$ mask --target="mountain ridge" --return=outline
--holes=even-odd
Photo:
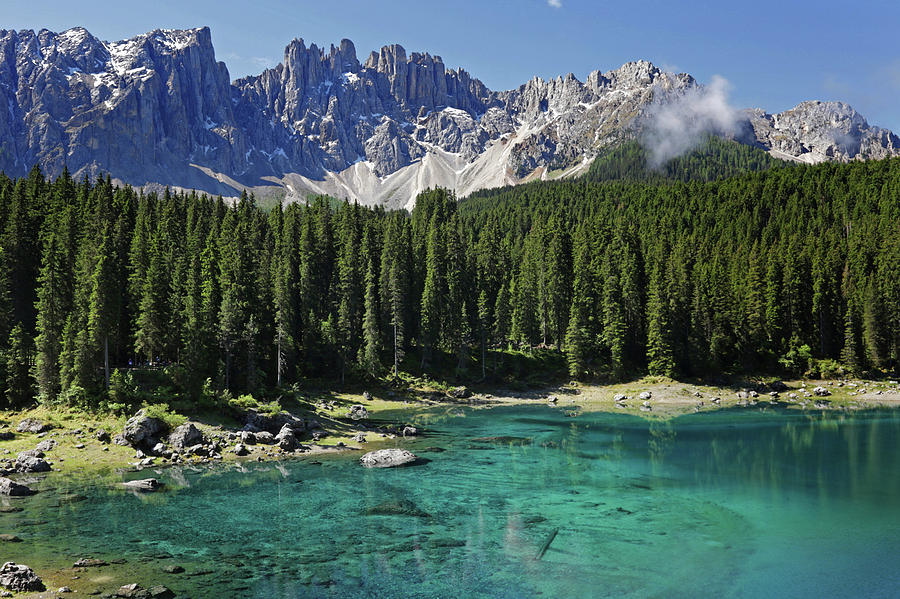
[[[299,200],[314,192],[394,207],[409,206],[420,190],[441,184],[465,195],[482,188],[583,173],[602,148],[642,136],[653,124],[655,110],[701,99],[706,89],[687,73],[669,74],[647,61],[634,61],[609,71],[592,70],[583,83],[572,74],[545,80],[535,77],[513,90],[493,91],[462,68],[448,69],[439,55],[407,51],[397,43],[372,52],[361,62],[350,39],[326,49],[296,38],[286,46],[282,63],[259,74],[231,80],[226,64],[216,60],[210,29],[156,30],[119,42],[102,42],[81,26],[61,32],[0,30],[0,107],[0,169],[19,175],[36,163],[53,176],[65,166],[76,176],[110,173],[117,181],[143,187],[170,186],[236,197],[244,188],[260,195]],[[806,102],[775,116],[757,108],[727,114],[728,125],[712,132],[765,149],[777,157],[808,162],[886,157],[900,154],[900,139],[888,130],[873,126],[844,103]]]

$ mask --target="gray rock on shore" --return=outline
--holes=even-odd
[[[418,456],[407,450],[396,448],[376,450],[365,454],[359,459],[362,465],[369,468],[383,468],[403,466],[411,463],[417,460]]]
[[[12,591],[18,592],[37,591],[44,591],[45,587],[42,581],[34,572],[31,568],[25,565],[12,562],[6,562],[0,569],[0,586]]]
[[[161,420],[147,416],[146,409],[141,409],[127,421],[121,436],[126,441],[133,446],[144,445],[150,446],[154,445],[156,441],[167,429],[167,425]]]
[[[249,450],[246,445],[239,443],[233,449],[233,453],[238,456],[245,456],[249,454]]]
[[[205,443],[204,434],[191,422],[187,422],[175,428],[170,434],[168,440],[172,448],[180,451],[192,446]]]
[[[49,472],[51,468],[50,464],[45,460],[43,458],[26,454],[28,453],[22,452],[17,458],[15,465],[15,471],[22,473],[34,473]]]
[[[459,386],[451,389],[448,393],[452,398],[459,399],[466,399],[472,396],[472,392],[468,388],[464,386]]]
[[[281,449],[285,451],[292,451],[297,448],[298,441],[293,427],[289,424],[285,424],[274,438]]]
[[[255,433],[256,442],[259,444],[270,445],[274,445],[276,442],[275,436],[271,433],[267,431],[262,431]]]
[[[350,407],[349,417],[354,420],[358,420],[368,418],[368,411],[364,406],[359,404],[355,404]]]
[[[16,430],[21,433],[33,433],[37,434],[51,429],[52,425],[40,421],[32,418],[27,418],[19,422]]]

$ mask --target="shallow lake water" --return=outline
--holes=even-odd
[[[157,471],[167,490],[142,497],[103,485],[47,479],[42,494],[8,503],[24,511],[0,514],[0,531],[18,534],[24,542],[3,546],[4,558],[27,563],[37,570],[68,567],[81,556],[126,562],[80,573],[81,580],[106,593],[127,582],[167,585],[185,598],[393,597],[897,597],[900,582],[900,412],[821,413],[730,411],[697,414],[654,423],[626,415],[601,413],[567,416],[564,410],[540,405],[485,409],[443,408],[419,413],[414,419],[429,432],[425,438],[397,442],[425,458],[422,464],[398,469],[363,469],[358,463],[359,451],[348,456]],[[167,563],[185,566],[185,574],[164,574]]]

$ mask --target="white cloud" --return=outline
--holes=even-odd
[[[547,0],[548,7],[549,6],[555,8],[562,8],[562,0]]]
[[[682,95],[675,98],[660,96],[649,108],[646,115],[648,119],[644,128],[643,144],[650,152],[650,164],[655,168],[660,166],[668,160],[693,149],[709,134],[735,134],[738,122],[738,112],[729,104],[728,97],[730,86],[727,80],[719,76],[714,76],[709,86],[700,86],[688,90]]]

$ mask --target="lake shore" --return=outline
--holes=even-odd
[[[478,408],[522,404],[545,404],[565,411],[572,418],[583,412],[605,412],[630,414],[649,419],[670,419],[679,415],[728,409],[849,410],[900,406],[900,385],[895,381],[862,381],[786,380],[773,385],[744,381],[730,386],[647,378],[613,385],[559,385],[536,390],[520,391],[502,388],[465,390],[456,397],[449,393],[427,389],[413,389],[402,395],[393,392],[331,393],[287,410],[317,425],[315,433],[300,439],[296,450],[284,451],[275,444],[243,444],[247,455],[237,455],[233,449],[241,441],[234,436],[243,429],[241,421],[203,415],[189,419],[202,433],[205,439],[218,445],[214,457],[187,454],[165,457],[136,452],[135,447],[97,439],[100,430],[112,437],[121,432],[128,418],[122,416],[89,414],[79,411],[41,408],[12,412],[0,412],[0,459],[12,460],[21,452],[34,449],[41,441],[51,440],[54,446],[44,454],[54,473],[73,476],[105,476],[120,479],[136,471],[179,464],[200,465],[216,462],[266,461],[310,457],[341,452],[361,452],[390,445],[400,436],[406,423],[421,424],[416,414],[432,408],[462,406]],[[28,418],[48,425],[47,430],[37,433],[17,432],[17,425]],[[364,406],[366,418],[350,419],[351,406]],[[411,435],[427,431],[427,423]],[[817,396],[815,388],[826,390]]]
[[[231,471],[255,473],[268,469],[277,475],[280,460],[314,461],[329,456],[344,459],[387,446],[420,444],[428,439],[430,421],[439,427],[439,420],[427,417],[440,412],[458,413],[461,406],[476,409],[520,405],[545,405],[575,419],[592,412],[624,413],[650,420],[668,420],[683,414],[732,410],[791,410],[815,412],[850,411],[900,405],[900,389],[894,382],[862,382],[784,381],[785,389],[774,398],[760,386],[745,385],[723,386],[702,385],[664,380],[647,379],[609,386],[559,386],[527,392],[497,390],[491,394],[480,388],[468,397],[455,398],[429,391],[405,398],[340,394],[331,396],[333,404],[317,401],[315,415],[322,423],[325,434],[315,444],[303,440],[304,450],[286,453],[271,445],[254,444],[247,456],[237,456],[224,445],[221,461],[195,456],[178,461],[156,458],[152,464],[141,466],[133,448],[99,441],[94,437],[100,428],[118,434],[126,419],[111,417],[89,418],[82,414],[35,410],[4,415],[5,427],[14,429],[20,418],[43,418],[55,427],[42,433],[22,433],[0,443],[0,451],[22,451],[50,438],[58,444],[45,453],[55,470],[47,475],[12,475],[16,478],[28,477],[39,492],[34,498],[0,498],[2,507],[28,510],[31,501],[58,504],[60,509],[73,509],[86,485],[102,485],[130,493],[121,487],[121,481],[158,476],[167,480]],[[34,598],[54,595],[57,588],[68,587],[80,594],[90,594],[118,583],[166,584],[186,577],[199,583],[211,575],[200,561],[155,559],[144,562],[117,563],[106,555],[107,565],[101,567],[75,566],[78,559],[100,557],[73,553],[64,557],[45,548],[34,559],[22,560],[40,576],[50,591],[15,595]],[[226,438],[237,424],[198,421],[197,426],[208,439]],[[425,434],[419,439],[379,431],[405,423],[414,424]],[[346,417],[353,405],[365,405],[369,418],[348,422]],[[0,533],[28,537],[28,530],[2,528],[4,515],[0,513]],[[352,441],[359,430],[365,430],[366,444]],[[816,386],[827,390],[831,395],[814,396]],[[186,569],[183,573],[167,572],[169,566]],[[154,502],[154,493],[142,496],[142,500]]]

